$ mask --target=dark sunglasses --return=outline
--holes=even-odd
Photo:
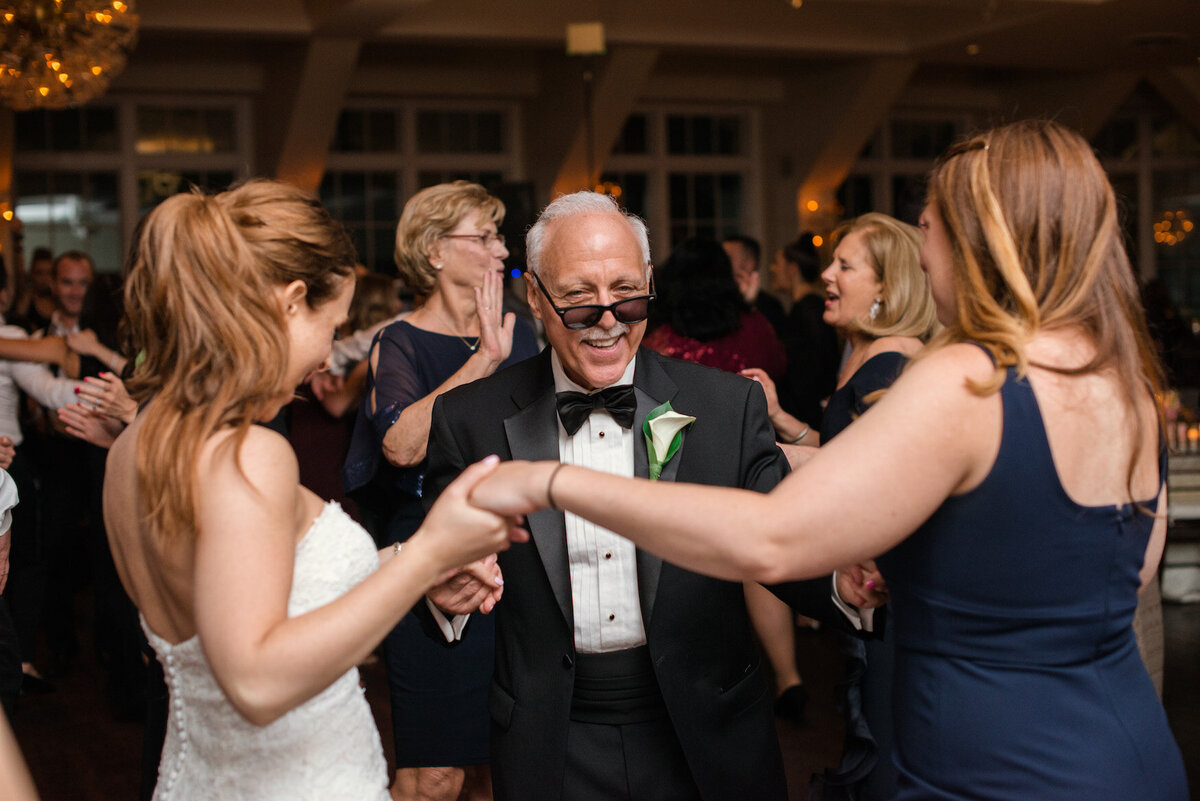
[[[571,330],[583,330],[597,325],[606,312],[611,312],[617,321],[624,324],[632,324],[641,322],[647,318],[650,302],[656,298],[653,287],[653,276],[650,277],[649,294],[641,295],[625,299],[606,305],[589,304],[570,306],[561,308],[557,306],[537,274],[530,272],[538,287],[562,321],[565,327]]]

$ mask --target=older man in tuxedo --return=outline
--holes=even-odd
[[[497,613],[495,672],[489,699],[495,796],[500,801],[574,801],[578,799],[783,801],[786,789],[768,689],[746,612],[742,585],[699,576],[645,553],[621,537],[572,515],[544,509],[527,519],[532,542],[499,555],[505,582]],[[625,214],[605,195],[580,193],[559,198],[546,209],[528,234],[528,300],[535,316],[543,321],[550,347],[540,355],[439,397],[433,409],[426,491],[430,502],[466,465],[493,452],[504,458],[558,460],[632,476],[648,476],[651,462],[642,428],[646,415],[668,403],[673,411],[696,418],[658,479],[768,490],[781,480],[788,467],[774,440],[761,387],[746,379],[638,349],[653,292],[647,235],[643,222]],[[841,621],[827,579],[789,585],[778,592],[808,615]]]

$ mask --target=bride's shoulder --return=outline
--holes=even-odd
[[[217,432],[204,443],[198,455],[198,472],[219,487],[241,488],[245,484],[258,491],[274,493],[289,486],[296,487],[299,481],[298,462],[289,442],[279,433],[259,425],[251,425],[242,436],[232,429]]]

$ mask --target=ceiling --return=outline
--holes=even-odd
[[[798,9],[789,0],[254,0],[155,0],[141,3],[143,41],[220,35],[253,39],[300,39],[316,35],[383,44],[480,45],[530,49],[562,49],[568,22],[603,21],[608,45],[649,45],[672,51],[749,56],[849,59],[870,56],[911,56],[924,64],[1062,70],[1144,69],[1160,65],[1193,66],[1200,64],[1200,0],[803,0]]]

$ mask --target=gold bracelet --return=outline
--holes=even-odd
[[[567,465],[560,462],[553,470],[549,477],[546,490],[548,506],[555,511],[562,511],[555,502],[552,495],[552,485],[559,471]]]

